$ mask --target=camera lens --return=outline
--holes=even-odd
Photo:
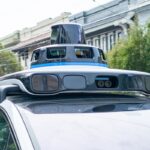
[[[110,88],[112,87],[112,82],[108,80],[109,81],[105,81],[105,87]]]
[[[105,82],[101,80],[98,81],[98,86],[99,88],[103,88],[105,86]]]

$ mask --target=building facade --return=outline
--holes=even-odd
[[[77,14],[72,15],[66,12],[55,18],[51,19],[51,18],[44,20],[40,22],[35,26],[30,28],[26,28],[20,31],[17,31],[7,36],[0,39],[0,42],[4,47],[17,53],[20,62],[25,69],[30,67],[31,55],[34,49],[43,46],[50,44],[51,26],[58,23],[69,23],[67,22],[78,23],[83,25],[85,31],[86,39],[87,44],[96,46],[104,50],[105,53],[112,49],[113,45],[121,38],[127,35],[128,28],[133,24],[134,24],[135,18],[138,18],[139,24],[144,25],[150,21],[150,0],[114,0],[104,5],[101,5],[97,7],[90,10],[81,12]]]
[[[150,19],[150,0],[114,0],[116,1],[111,1],[110,3],[103,5],[97,7],[87,11],[81,12],[70,17],[70,22],[81,23],[84,27],[85,32],[86,36],[86,40],[87,44],[96,46],[104,50],[104,52],[105,52],[109,51],[118,40],[119,39],[127,35],[128,28],[134,23],[135,18],[138,18],[140,26],[141,25],[145,25]]]
[[[5,49],[15,51],[18,56],[18,58],[22,66],[26,69],[30,68],[30,63],[31,57],[33,50],[39,47],[48,45],[50,44],[51,26],[55,24],[62,23],[68,23],[69,21],[69,17],[71,14],[67,12],[64,12],[59,16],[55,18],[49,18],[40,22],[37,23],[37,25],[30,28],[24,28],[23,30],[19,31],[16,32],[0,39],[0,44],[1,42],[4,48]]]
[[[8,48],[13,46],[19,43],[20,41],[20,32],[19,31],[15,31],[15,32],[8,35],[2,38],[0,38],[0,42],[4,48]]]

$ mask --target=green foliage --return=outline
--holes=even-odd
[[[141,27],[137,25],[133,26],[129,29],[129,33],[127,38],[125,38],[119,41],[107,55],[109,67],[114,68],[125,69],[143,71],[150,72],[150,24],[149,24],[145,27],[147,28],[141,28]]]
[[[0,76],[10,73],[14,72],[19,71],[22,69],[21,66],[17,60],[17,59],[14,53],[7,50],[3,51],[0,51]]]
[[[1,43],[0,44],[0,49],[3,49],[3,47]]]

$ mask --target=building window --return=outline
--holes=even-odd
[[[118,40],[120,40],[122,36],[122,32],[118,32],[118,36],[117,34]]]
[[[27,67],[27,59],[25,59],[25,67]]]
[[[18,58],[19,64],[21,61],[21,55],[22,54],[18,53]]]
[[[106,36],[102,36],[101,39],[101,48],[105,53],[106,51]]]
[[[109,47],[111,50],[114,44],[114,35],[112,33],[109,38],[110,39],[109,43],[110,41],[110,45]]]
[[[95,40],[94,38],[94,46],[99,47],[100,47],[99,40],[97,37]]]
[[[119,31],[116,31],[115,37],[116,35],[116,41],[120,40],[121,39],[123,35],[121,30],[117,30]]]
[[[24,54],[26,59],[28,59],[28,50],[24,52],[26,53]]]
[[[28,51],[25,51],[20,54],[21,55],[23,60],[28,59]]]
[[[92,40],[87,40],[87,44],[90,45],[92,45]]]

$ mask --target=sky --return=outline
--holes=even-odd
[[[88,10],[95,7],[106,3],[111,1],[113,0],[2,0],[0,6],[0,37],[2,37],[11,33],[12,33],[17,30],[20,30],[26,27],[30,27],[35,26],[37,22],[39,22],[48,18],[54,18],[58,16],[63,12],[70,12],[73,14],[79,13],[79,12]]]

